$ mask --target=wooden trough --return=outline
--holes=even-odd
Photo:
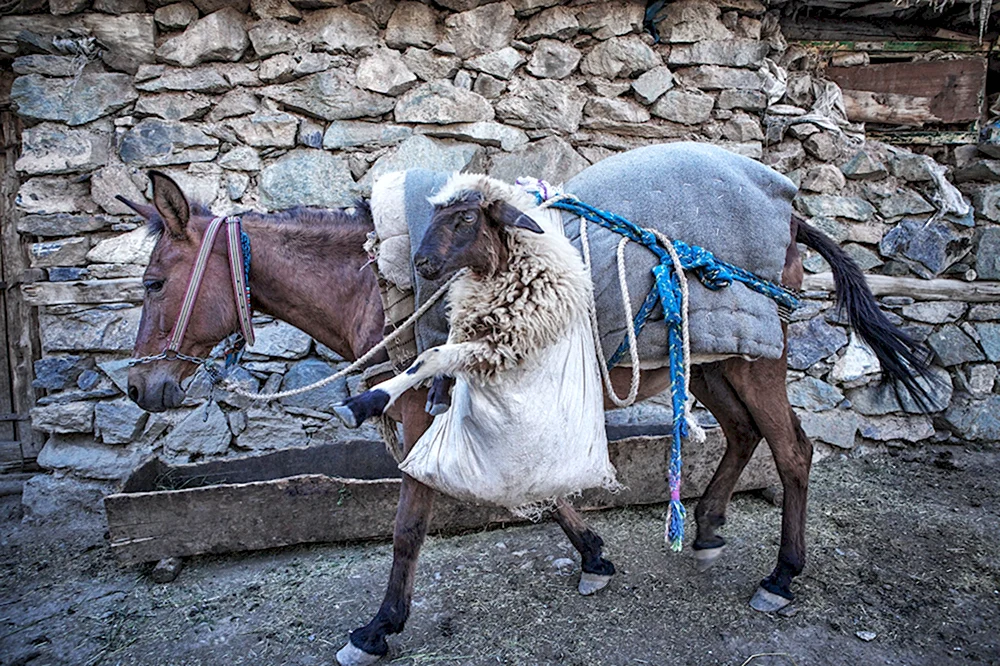
[[[112,549],[124,563],[149,562],[173,557],[262,549],[312,542],[336,542],[389,538],[392,532],[400,482],[397,466],[380,441],[359,440],[276,451],[265,455],[173,466],[154,458],[133,471],[120,492],[104,499]],[[586,510],[668,501],[667,463],[670,441],[667,426],[608,427],[611,458],[626,489],[616,494],[589,490],[573,504]],[[496,507],[471,505],[439,494],[435,504],[431,528],[432,533],[452,533],[518,521],[509,512]],[[683,497],[697,497],[706,488],[726,445],[719,428],[709,430],[707,443],[684,445]],[[736,490],[763,488],[779,482],[769,450],[762,444],[748,465]]]

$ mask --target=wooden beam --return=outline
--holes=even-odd
[[[143,297],[142,281],[138,278],[119,278],[117,279],[76,281],[68,282],[40,282],[22,285],[21,291],[28,305],[41,306],[64,304],[92,304],[128,302],[135,303],[141,302]]]
[[[866,279],[870,288],[875,296],[908,296],[917,300],[952,300],[973,303],[980,303],[1000,301],[1000,281],[980,281],[968,282],[950,279],[934,279],[928,280],[916,278],[875,275],[867,275]],[[806,274],[803,281],[803,291],[813,291],[834,292],[834,283],[832,273]]]
[[[923,40],[905,40],[891,41],[874,39],[872,40],[799,40],[795,42],[801,46],[815,48],[824,52],[867,52],[884,56],[890,54],[897,54],[903,57],[937,50],[956,53],[987,54],[991,45],[987,42],[980,44],[975,41]]]

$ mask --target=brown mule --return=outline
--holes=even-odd
[[[382,337],[383,313],[373,272],[362,269],[368,260],[361,246],[372,226],[368,209],[360,204],[353,212],[304,209],[270,215],[247,213],[242,224],[252,243],[250,283],[253,308],[293,324],[350,361],[373,347]],[[785,490],[781,544],[777,565],[755,596],[755,608],[770,609],[791,601],[790,580],[801,571],[805,558],[804,534],[806,495],[812,447],[789,406],[785,391],[785,358],[775,361],[750,362],[733,359],[694,368],[691,390],[715,414],[727,435],[727,450],[695,513],[697,525],[696,552],[709,552],[701,561],[710,562],[725,543],[715,530],[722,525],[735,482],[761,437],[768,438]],[[144,277],[144,309],[134,350],[135,357],[152,357],[162,352],[178,314],[201,238],[212,217],[205,209],[190,205],[177,185],[165,175],[152,172],[154,206],[125,202],[147,219],[152,233],[159,235]],[[402,631],[410,610],[416,563],[428,526],[435,492],[404,474],[393,535],[394,556],[384,600],[371,622],[354,631],[338,658],[344,664],[371,663],[388,652],[387,636]],[[213,249],[181,352],[191,356],[205,356],[221,340],[239,328],[230,285],[224,241],[220,238]],[[165,359],[133,366],[129,373],[129,397],[146,410],[157,411],[178,407],[184,397],[182,382],[197,369],[190,361]],[[867,339],[873,325],[855,321],[855,316],[869,316],[873,301],[856,266],[834,244],[822,245],[813,229],[792,220],[791,237],[818,248],[837,274],[851,276],[840,296],[860,333],[878,353],[901,357],[891,342]],[[568,503],[560,502],[554,517],[582,556],[581,594],[593,593],[603,587],[614,573],[614,565],[600,556],[603,543]],[[426,391],[410,391],[388,413],[403,423],[404,449],[408,452],[433,419],[425,411]],[[639,399],[656,395],[668,385],[666,371],[643,372]],[[793,242],[789,248],[783,279],[787,287],[799,287],[802,273],[801,260]],[[611,376],[620,393],[629,385],[629,369],[616,369]]]

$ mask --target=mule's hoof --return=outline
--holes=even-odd
[[[769,591],[762,587],[758,587],[749,604],[753,609],[762,612],[777,612],[792,603],[792,600]]]
[[[595,594],[607,586],[613,575],[604,575],[585,572],[582,572],[578,587],[579,593],[584,596],[589,596]]]
[[[695,559],[696,569],[700,574],[710,569],[722,554],[724,550],[725,546],[720,546],[713,548],[697,549],[693,551]]]
[[[358,428],[360,424],[359,424],[353,411],[345,404],[338,404],[333,407],[334,413],[338,418],[347,428],[354,429]]]
[[[369,666],[379,661],[381,657],[377,655],[370,654],[358,648],[349,640],[338,652],[336,656],[337,661],[340,666]]]

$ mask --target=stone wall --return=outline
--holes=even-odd
[[[150,192],[146,169],[160,168],[216,214],[299,205],[344,206],[368,192],[377,174],[409,167],[482,170],[504,179],[530,175],[558,182],[614,152],[672,139],[712,142],[770,164],[801,184],[797,208],[838,241],[870,273],[962,282],[1000,278],[1000,166],[967,149],[947,153],[952,176],[976,205],[976,214],[941,213],[943,188],[933,179],[937,164],[919,155],[869,142],[836,111],[836,93],[817,74],[818,55],[785,43],[777,18],[756,0],[683,0],[668,4],[659,17],[660,45],[641,30],[644,3],[536,0],[405,2],[382,0],[198,0],[169,4],[168,0],[49,0],[52,14],[0,18],[0,37],[33,30],[5,43],[17,49],[12,99],[24,123],[17,229],[32,240],[32,262],[48,279],[25,287],[26,298],[39,307],[44,357],[34,365],[40,397],[31,422],[50,437],[39,458],[41,466],[92,479],[117,480],[153,451],[172,461],[188,461],[326,441],[345,435],[330,418],[329,405],[357,386],[351,381],[268,407],[250,406],[231,396],[201,407],[209,389],[204,377],[196,376],[185,410],[149,416],[124,398],[124,366],[138,322],[143,264],[151,246],[138,220],[114,195],[140,200]],[[825,291],[809,291],[791,326],[789,394],[822,452],[876,444],[903,446],[946,440],[991,441],[1000,437],[996,363],[1000,358],[1000,305],[893,295],[880,299],[892,318],[931,346],[938,356],[941,412],[927,417],[874,383],[878,367],[843,325]],[[264,391],[300,386],[341,367],[342,359],[284,323],[262,318],[242,372],[247,383]],[[664,415],[663,407],[646,405],[609,417],[617,423]],[[805,267],[814,274],[827,270],[819,256],[808,256]]]

